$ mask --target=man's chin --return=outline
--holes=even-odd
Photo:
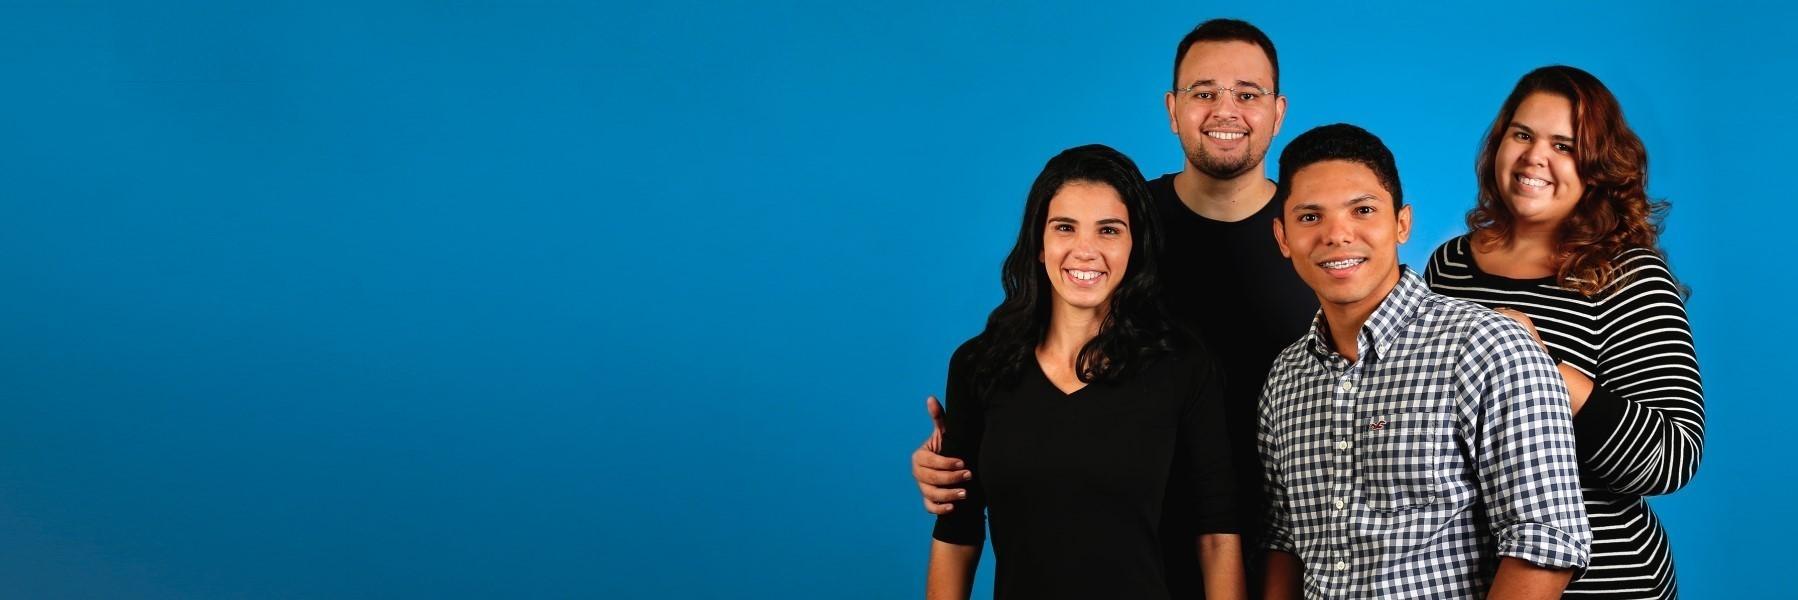
[[[1189,157],[1189,161],[1197,167],[1200,172],[1215,179],[1233,179],[1245,175],[1261,163],[1260,157],[1246,156],[1240,159],[1232,160],[1219,160],[1209,156]]]

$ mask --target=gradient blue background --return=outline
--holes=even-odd
[[[1653,502],[1673,532],[1683,590],[1694,599],[1782,594],[1792,567],[1792,402],[1783,382],[1793,351],[1789,153],[1798,55],[1783,11],[1725,4],[1356,8],[1213,3],[669,4],[450,2],[66,2],[0,3],[0,358],[0,596],[33,598],[920,597],[929,532],[905,463],[926,430],[922,396],[940,391],[946,357],[998,300],[997,275],[1029,183],[1045,159],[1066,146],[1102,141],[1128,152],[1153,176],[1181,165],[1161,104],[1176,40],[1202,18],[1236,15],[1261,25],[1278,43],[1291,111],[1270,161],[1292,136],[1316,124],[1351,120],[1381,135],[1397,153],[1418,225],[1402,256],[1413,265],[1463,227],[1476,142],[1516,77],[1538,64],[1571,63],[1610,84],[1653,154],[1651,192],[1675,204],[1664,245],[1687,284],[1711,413],[1706,462],[1690,488]]]

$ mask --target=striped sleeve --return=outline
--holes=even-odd
[[[1606,296],[1604,337],[1594,376],[1595,388],[1575,420],[1581,462],[1607,487],[1619,493],[1642,495],[1666,494],[1685,486],[1696,472],[1703,448],[1704,414],[1701,382],[1694,345],[1681,295],[1662,257],[1648,249],[1634,249],[1621,256],[1617,288]]]

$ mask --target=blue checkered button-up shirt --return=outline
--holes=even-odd
[[[1591,534],[1582,502],[1568,394],[1554,363],[1518,323],[1485,308],[1430,292],[1421,278],[1406,268],[1398,284],[1365,323],[1356,339],[1358,361],[1350,362],[1331,348],[1321,312],[1307,335],[1284,350],[1272,366],[1260,404],[1259,445],[1268,483],[1268,548],[1293,553],[1303,562],[1306,598],[1478,598],[1490,587],[1500,556],[1516,557],[1549,568],[1583,568],[1589,560]]]

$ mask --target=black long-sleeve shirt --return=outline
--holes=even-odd
[[[948,409],[943,454],[966,460],[977,477],[967,486],[968,498],[937,520],[934,538],[951,544],[980,545],[989,521],[996,561],[995,594],[996,598],[1168,598],[1162,551],[1163,510],[1187,515],[1197,532],[1237,532],[1234,478],[1218,378],[1213,367],[1197,351],[1163,355],[1119,381],[1090,384],[1068,395],[1055,386],[1033,361],[1015,378],[982,395],[971,377],[970,348],[966,343],[951,359],[946,394]],[[1164,506],[1170,481],[1181,481],[1194,492],[1191,506]],[[1194,538],[1180,541],[1191,548]]]

